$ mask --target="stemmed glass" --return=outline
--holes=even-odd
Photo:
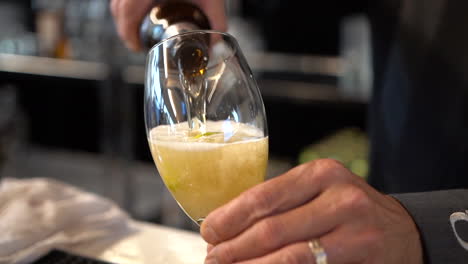
[[[146,67],[144,104],[145,122],[149,146],[156,166],[166,186],[185,213],[199,225],[211,211],[234,198],[247,189],[263,181],[265,177],[268,157],[268,136],[265,110],[259,89],[248,65],[234,37],[226,33],[203,30],[183,33],[164,40],[153,47],[148,54]]]

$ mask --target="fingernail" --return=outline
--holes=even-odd
[[[209,258],[211,259],[206,259],[204,263],[205,264],[218,264],[218,261],[214,258]]]
[[[218,260],[216,256],[217,247],[213,246],[210,251],[207,255],[205,259],[205,260],[204,264],[218,264]]]
[[[211,252],[214,247],[213,245],[209,244],[207,246],[207,254],[211,253],[210,252],[210,250]]]
[[[208,225],[203,225],[202,228],[202,235],[208,243],[213,244],[215,244],[219,242],[219,239],[217,235],[213,229]]]

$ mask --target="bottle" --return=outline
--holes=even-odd
[[[146,49],[151,49],[156,44],[162,40],[181,33],[193,30],[210,29],[211,27],[208,19],[204,12],[195,5],[185,1],[178,0],[176,1],[165,1],[164,3],[154,6],[143,20],[140,29],[140,37],[141,45]]]
[[[210,23],[207,17],[202,10],[195,5],[185,1],[179,0],[174,1],[166,1],[153,7],[143,21],[140,28],[140,42],[144,50],[148,50],[161,41],[167,38],[186,32],[194,30],[200,30],[211,29]],[[191,75],[201,73],[206,66],[209,43],[209,39],[201,37],[199,38],[194,38],[190,41],[182,41],[178,43],[174,54],[179,62],[179,67],[187,78]]]

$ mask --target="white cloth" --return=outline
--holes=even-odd
[[[91,193],[85,192],[74,187],[48,178],[17,179],[11,178],[6,178],[1,181],[0,188],[0,263],[13,263],[17,264],[30,263],[54,248],[65,248],[82,243],[118,236],[130,232],[130,217],[115,204],[109,200]]]

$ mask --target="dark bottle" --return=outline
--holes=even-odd
[[[146,49],[151,49],[156,44],[162,40],[181,33],[193,30],[210,29],[211,27],[208,19],[204,12],[195,5],[185,1],[177,0],[179,1],[165,1],[164,3],[154,6],[142,22],[140,30],[140,37],[141,45]]]
[[[189,31],[211,29],[210,23],[207,17],[202,10],[195,5],[185,1],[177,0],[179,1],[166,1],[153,7],[143,21],[140,28],[140,39],[142,47],[146,50],[148,50],[161,41],[167,38]],[[178,45],[173,50],[178,62],[178,66],[183,72],[186,78],[192,75],[202,74],[206,66],[209,43],[209,39],[208,35],[199,35],[199,36],[185,39],[182,41],[174,41],[174,45]]]

